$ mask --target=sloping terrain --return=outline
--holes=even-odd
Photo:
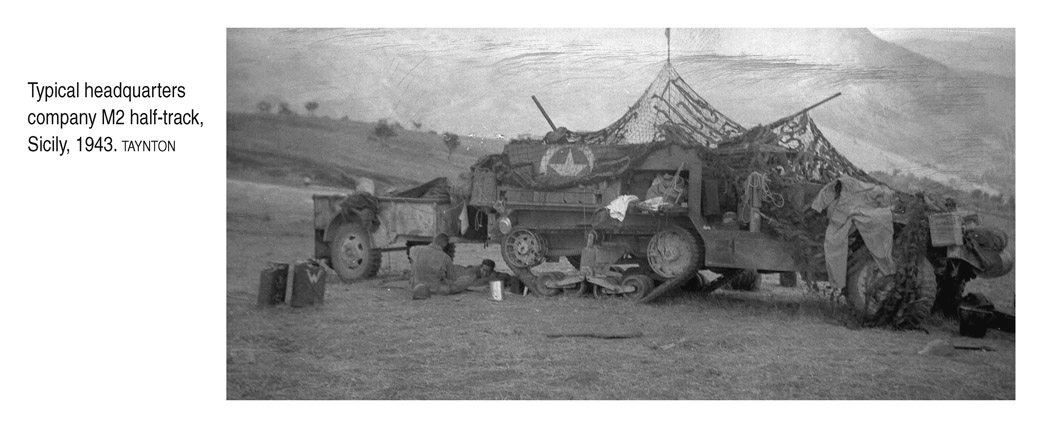
[[[502,143],[462,137],[460,146],[451,155],[439,135],[396,128],[396,136],[380,139],[374,135],[374,124],[351,121],[338,121],[325,118],[253,114],[228,114],[227,177],[298,185],[304,184],[306,176],[311,184],[345,187],[354,187],[357,178],[364,177],[374,180],[380,188],[392,186],[400,187],[425,182],[438,177],[456,178],[460,174],[467,171],[480,156],[501,150]]]

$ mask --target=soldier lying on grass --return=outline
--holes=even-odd
[[[424,299],[433,294],[438,295],[449,295],[458,294],[469,290],[476,291],[485,291],[489,281],[498,279],[506,282],[511,277],[505,274],[494,272],[495,264],[492,260],[486,259],[479,265],[466,267],[453,264],[452,259],[444,250],[448,243],[448,236],[444,234],[438,234],[430,245],[411,248],[412,269],[413,275],[409,290],[413,299]]]

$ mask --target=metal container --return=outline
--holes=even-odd
[[[268,267],[262,270],[258,292],[258,306],[264,307],[276,305],[285,301],[289,264],[285,263],[269,262]]]
[[[499,280],[493,280],[489,282],[490,300],[497,301],[503,301],[503,281]]]

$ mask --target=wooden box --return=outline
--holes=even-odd
[[[931,240],[932,245],[938,247],[963,244],[962,216],[955,213],[938,213],[928,215]]]

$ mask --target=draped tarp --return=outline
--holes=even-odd
[[[549,145],[514,143],[506,145],[503,153],[485,156],[474,165],[472,169],[486,169],[494,172],[500,182],[519,187],[540,190],[562,189],[616,178],[640,163],[652,152],[669,146],[668,142],[643,145]]]

